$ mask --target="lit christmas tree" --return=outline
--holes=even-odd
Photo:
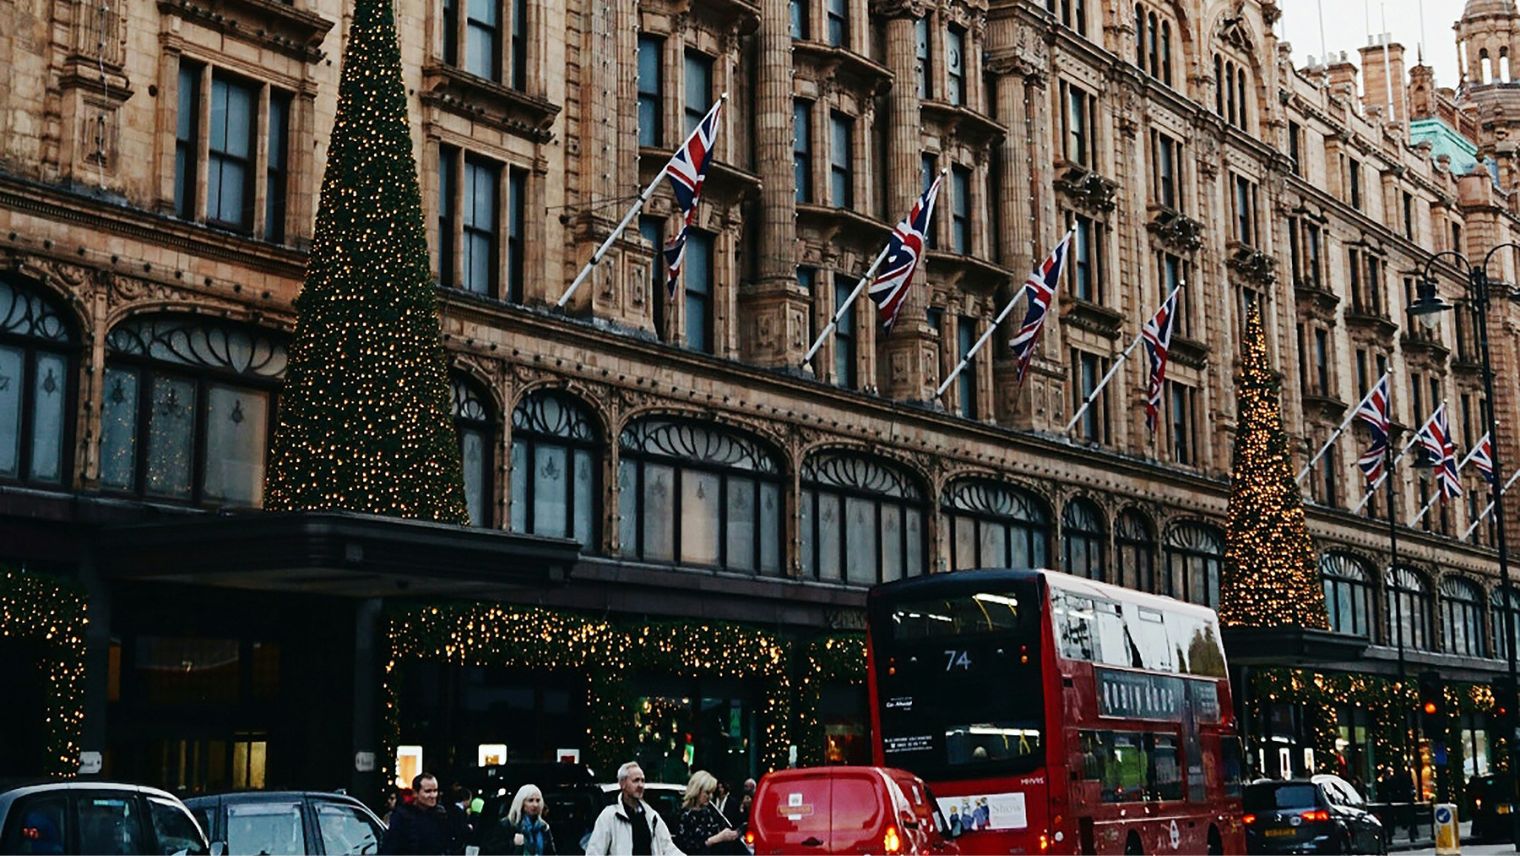
[[[300,318],[290,357],[268,482],[267,507],[273,510],[347,510],[464,524],[468,519],[436,299],[433,285],[392,4],[386,0],[357,0],[342,69],[337,114],[330,142],[315,233],[303,290],[295,304]]]
[[[1318,574],[1316,554],[1308,533],[1301,494],[1292,468],[1287,437],[1282,425],[1279,382],[1269,363],[1262,322],[1254,306],[1248,314],[1242,366],[1238,386],[1238,422],[1234,453],[1231,494],[1228,507],[1225,564],[1221,586],[1219,613],[1224,624],[1263,627],[1293,626],[1323,629],[1327,626],[1323,592]]]

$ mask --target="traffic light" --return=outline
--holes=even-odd
[[[1493,714],[1494,731],[1508,740],[1514,740],[1517,718],[1514,707],[1516,700],[1516,687],[1508,675],[1501,675],[1494,678],[1491,684],[1494,699]]]
[[[1443,685],[1439,673],[1430,671],[1420,673],[1418,681],[1421,729],[1426,738],[1434,743],[1445,741],[1448,723],[1448,714]]]

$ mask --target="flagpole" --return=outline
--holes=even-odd
[[[1442,492],[1438,489],[1409,523],[1410,528],[1414,526],[1426,515],[1436,502],[1442,498]],[[1481,440],[1480,443],[1474,446],[1464,458],[1458,463],[1457,468],[1459,474],[1466,464],[1482,446]]]
[[[1461,540],[1466,540],[1480,523],[1487,518],[1492,511],[1493,507],[1493,502],[1491,501],[1463,533]],[[1500,493],[1506,492],[1520,476],[1520,469],[1517,469],[1509,478],[1501,488]]]
[[[999,313],[990,326],[978,339],[936,390],[934,398],[938,399],[965,368],[975,356],[1017,303],[1019,299],[1028,289],[1027,283],[1019,289]],[[1077,230],[1074,224],[1063,237],[1063,241]]]
[[[1378,387],[1389,375],[1390,371],[1386,371],[1350,412],[1340,425],[1327,439],[1317,452],[1297,475],[1296,481],[1300,483],[1336,440],[1356,418],[1358,412]]]
[[[556,306],[562,308],[589,276],[613,243],[629,225],[655,191],[668,170],[670,162],[668,159],[649,184],[641,193],[622,219],[607,237],[597,248],[590,259],[558,300]],[[701,123],[685,138],[679,151],[684,150],[691,140],[701,129]],[[725,91],[720,97],[713,109],[715,109],[729,97]],[[656,246],[656,253],[661,249]]]
[[[885,259],[892,245],[889,240],[883,247],[870,266],[860,278],[845,302],[835,313],[828,324],[817,338],[801,361],[801,368],[806,369],[824,342],[836,329],[840,320],[863,291],[876,271]]]
[[[1143,330],[1124,351],[1085,399],[1064,429],[1063,433],[1070,433],[1082,416],[1143,339]],[[1180,291],[1181,285],[1173,288],[1161,305],[1163,307]]]

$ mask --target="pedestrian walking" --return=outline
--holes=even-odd
[[[718,786],[716,779],[707,771],[697,770],[690,778],[682,803],[682,812],[676,824],[675,842],[686,854],[721,854],[725,856],[735,856],[743,850],[743,845],[739,843],[739,833],[712,801]]]
[[[627,762],[619,768],[617,777],[620,790],[617,802],[603,810],[596,821],[586,849],[587,856],[685,856],[673,841],[668,825],[643,799],[645,782],[643,771],[636,762]]]
[[[555,856],[557,849],[550,826],[543,817],[545,804],[541,790],[536,785],[526,784],[518,789],[507,813],[496,825],[483,833],[482,854],[496,854],[500,856]]]
[[[379,854],[424,854],[435,856],[462,853],[462,843],[456,840],[447,810],[439,804],[439,784],[435,774],[423,772],[412,780],[412,802],[397,805],[392,812],[390,826],[384,837]]]
[[[451,827],[451,839],[458,847],[461,853],[463,846],[477,844],[476,816],[471,814],[471,806],[474,795],[470,788],[460,783],[456,783],[450,786],[449,799],[446,807]]]

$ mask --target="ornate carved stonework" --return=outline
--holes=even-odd
[[[1055,189],[1066,195],[1074,205],[1090,212],[1107,213],[1115,209],[1118,183],[1102,176],[1094,171],[1078,166],[1071,166],[1053,182]]]
[[[1277,277],[1275,270],[1276,260],[1265,252],[1254,248],[1239,246],[1232,253],[1226,264],[1240,280],[1266,288],[1275,284]]]
[[[1147,225],[1148,229],[1158,242],[1183,254],[1192,254],[1200,248],[1203,242],[1203,223],[1167,208],[1157,208],[1155,215]]]

